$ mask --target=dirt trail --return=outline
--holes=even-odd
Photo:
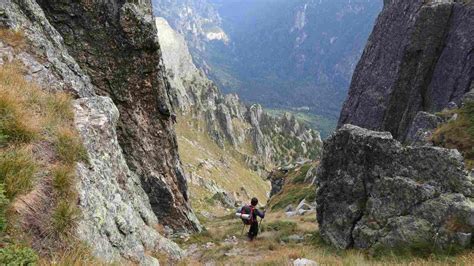
[[[370,256],[367,252],[355,250],[342,251],[333,249],[321,241],[318,230],[315,211],[311,211],[302,215],[296,215],[288,218],[284,212],[268,213],[262,224],[260,232],[256,240],[249,242],[246,237],[246,232],[242,235],[242,222],[232,214],[211,219],[204,224],[208,231],[202,233],[185,237],[180,237],[174,240],[186,251],[187,256],[185,260],[178,263],[160,261],[164,265],[294,265],[295,260],[302,258],[308,259],[316,262],[320,265],[447,265],[471,265],[474,260],[474,252],[470,251],[451,257],[431,256],[426,258],[397,256],[393,255],[375,258]]]

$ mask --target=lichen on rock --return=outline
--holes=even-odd
[[[122,258],[142,263],[154,260],[145,254],[146,251],[161,250],[167,250],[172,256],[181,257],[182,253],[178,246],[170,241],[163,238],[155,229],[158,221],[152,210],[146,194],[141,186],[139,177],[129,169],[118,141],[115,128],[119,118],[119,111],[110,98],[105,97],[79,98],[74,104],[76,117],[75,124],[81,135],[89,157],[88,163],[82,163],[78,165],[77,172],[78,177],[79,205],[82,211],[82,217],[78,226],[78,237],[88,243],[93,243],[95,254],[104,260],[112,262]]]
[[[465,248],[470,246],[474,227],[474,181],[464,169],[463,159],[459,151],[433,147],[404,147],[387,132],[377,132],[350,125],[345,125],[327,140],[324,146],[323,156],[317,179],[317,209],[321,235],[323,239],[338,248],[344,249],[352,247],[364,249],[398,249],[428,247],[445,250],[452,248]]]

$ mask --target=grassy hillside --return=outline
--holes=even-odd
[[[315,200],[316,193],[314,185],[310,184],[310,182],[305,182],[306,177],[309,170],[313,167],[317,166],[318,163],[308,163],[290,170],[286,173],[280,171],[275,173],[271,178],[284,178],[284,184],[282,190],[277,194],[272,197],[268,203],[268,208],[272,210],[281,210],[285,208],[290,204],[295,207],[304,199],[308,202],[314,202]]]
[[[271,185],[245,164],[245,155],[251,155],[252,150],[250,145],[243,145],[242,150],[238,151],[228,146],[222,149],[210,139],[209,135],[205,130],[204,122],[188,117],[180,116],[176,128],[178,138],[179,152],[185,169],[193,178],[188,182],[191,202],[192,206],[198,213],[203,210],[215,212],[219,203],[216,201],[215,194],[197,181],[200,178],[230,193],[235,195],[238,200],[246,201],[255,196],[259,198],[264,205]]]
[[[34,84],[25,80],[20,64],[11,63],[0,67],[0,265],[29,265],[35,263],[48,264],[53,260],[66,264],[78,261],[92,262],[89,250],[75,239],[74,232],[76,221],[81,216],[77,204],[77,193],[75,189],[75,162],[88,160],[80,139],[73,126],[74,115],[70,97],[63,93],[47,93]],[[1,39],[15,45],[16,49],[23,49],[21,34],[8,31],[0,31]]]
[[[207,263],[219,265],[293,265],[293,260],[300,258],[307,258],[315,261],[320,265],[410,265],[414,266],[443,265],[471,265],[474,258],[474,252],[468,251],[452,256],[430,254],[408,255],[404,256],[389,254],[377,256],[361,250],[337,250],[324,243],[319,235],[315,212],[308,213],[304,216],[287,217],[282,211],[267,212],[267,216],[261,224],[261,233],[254,242],[248,242],[242,231],[243,226],[241,221],[230,215],[225,216],[209,221],[205,224],[208,230],[185,241],[181,240],[179,245],[191,251],[189,256],[180,265],[203,265]],[[159,262],[166,262],[164,259]]]

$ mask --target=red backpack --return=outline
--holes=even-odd
[[[255,207],[251,205],[247,205],[243,207],[242,207],[241,211],[241,215],[247,214],[250,215],[250,218],[248,219],[241,218],[244,224],[249,225],[253,223],[255,219],[254,214]]]

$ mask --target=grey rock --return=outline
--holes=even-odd
[[[445,121],[440,117],[433,114],[428,113],[424,112],[419,112],[414,119],[408,131],[407,137],[405,142],[410,145],[430,145],[430,139],[434,130]]]
[[[322,238],[336,247],[343,249],[351,247],[366,249],[391,248],[408,248],[419,245],[428,245],[442,249],[447,249],[451,246],[465,247],[474,229],[474,206],[472,202],[474,195],[474,179],[464,170],[463,159],[458,151],[432,147],[404,147],[387,132],[376,132],[350,125],[345,125],[328,139],[324,147],[323,157],[317,179],[317,217]]]
[[[189,205],[186,178],[180,164],[165,73],[150,1],[138,1],[134,4],[129,1],[108,1],[104,3],[95,1],[80,2],[69,0],[38,0],[45,17],[61,36],[68,52],[76,61],[94,85],[97,94],[109,95],[119,109],[120,115],[117,127],[117,137],[128,165],[133,172],[140,177],[141,184],[148,196],[152,209],[161,222],[180,230],[199,231],[201,228]]]
[[[0,64],[17,60],[24,66],[26,78],[36,83],[46,90],[68,92],[75,98],[76,125],[88,154],[89,162],[77,165],[79,205],[83,215],[78,222],[77,236],[91,246],[95,255],[106,261],[132,260],[145,265],[157,265],[157,260],[146,255],[145,251],[165,251],[172,257],[182,257],[182,252],[177,245],[157,233],[153,226],[170,218],[185,221],[180,225],[186,228],[199,227],[187,204],[185,179],[180,166],[164,90],[163,70],[159,62],[160,55],[156,39],[156,32],[151,19],[149,2],[138,5],[128,4],[123,5],[115,1],[109,1],[96,9],[89,6],[97,3],[89,1],[83,2],[38,0],[12,1],[0,1],[0,26],[23,32],[28,45],[26,49],[18,51],[0,40]],[[134,57],[125,53],[120,60],[120,52],[111,50],[112,38],[117,37],[136,53]],[[150,196],[145,193],[143,187],[159,192],[159,203],[173,202],[173,209],[177,209],[179,213],[169,214],[169,206],[150,203]],[[158,173],[167,183],[155,183],[155,187],[145,186],[142,177],[151,171],[148,165],[154,169],[153,174]],[[114,23],[94,23],[99,12],[113,16],[104,19],[113,19]],[[140,93],[136,87],[148,91],[129,100],[129,93]],[[119,102],[116,106],[109,97],[95,97],[96,93],[110,95]],[[150,115],[149,120],[153,125],[143,124],[145,113]],[[143,70],[153,74],[151,78],[143,78]],[[139,104],[132,107],[123,102],[128,100]],[[132,154],[131,150],[142,150],[142,155]],[[168,217],[158,220],[156,214]],[[119,29],[121,36],[115,35]],[[158,160],[147,161],[151,157]],[[135,77],[144,83],[136,82]],[[150,179],[157,177],[149,174]]]
[[[464,95],[462,99],[462,105],[464,105],[470,102],[473,102],[474,100],[474,82],[471,83],[471,88],[469,92]]]
[[[308,211],[312,209],[310,205],[307,204],[305,199],[303,199],[298,205],[296,208],[297,211],[303,210],[304,211]]]
[[[315,261],[303,258],[300,258],[293,261],[293,266],[315,266],[319,265]]]
[[[52,91],[67,91],[78,97],[89,97],[95,95],[95,91],[89,78],[70,55],[67,50],[63,38],[57,30],[51,25],[40,6],[34,0],[16,1],[6,0],[0,2],[0,26],[23,32],[25,37],[32,46],[31,54],[24,53],[15,55],[15,59],[17,59],[24,63],[28,72],[27,78],[46,85],[45,88]],[[43,58],[41,64],[36,58]]]
[[[76,114],[75,123],[88,154],[89,162],[79,164],[77,168],[79,199],[79,205],[83,215],[78,226],[78,236],[92,246],[95,254],[107,261],[111,262],[123,258],[141,262],[146,265],[154,261],[145,254],[145,250],[168,250],[174,256],[181,257],[182,253],[177,245],[159,235],[153,227],[158,221],[151,208],[146,194],[142,188],[139,178],[128,167],[118,142],[115,128],[119,119],[119,114],[118,110],[109,97],[94,97],[92,98],[82,98],[74,102],[75,114]]]
[[[344,124],[351,124],[374,130],[391,132],[396,139],[404,141],[415,116],[421,111],[433,113],[445,109],[451,101],[459,106],[464,94],[469,91],[473,77],[474,60],[472,60],[472,51],[474,47],[474,6],[471,1],[455,1],[393,0],[385,1],[385,5],[354,74],[349,93],[342,110],[339,122],[339,128]]]
[[[234,208],[236,205],[236,201],[234,197],[228,193],[224,191],[222,192],[218,192],[211,198],[221,203],[224,207],[229,208]]]
[[[288,235],[287,242],[294,243],[300,243],[304,241],[304,237],[300,235],[290,235],[289,237]]]

